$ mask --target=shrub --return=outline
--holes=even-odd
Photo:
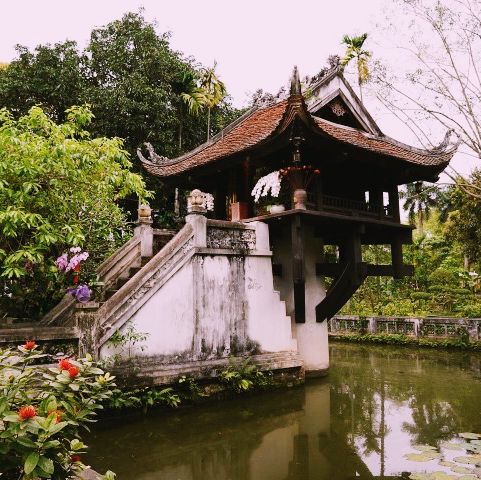
[[[79,360],[63,359],[54,367],[48,368],[34,363],[47,356],[38,351],[35,341],[29,341],[15,351],[11,349],[0,351],[0,463],[2,467],[3,479],[37,479],[48,478],[63,480],[74,477],[85,468],[80,458],[87,446],[80,440],[80,428],[87,428],[87,424],[95,421],[96,412],[110,396],[114,378],[97,367],[90,356]],[[113,478],[113,474],[109,471],[106,478]]]

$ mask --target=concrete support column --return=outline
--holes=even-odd
[[[305,228],[303,238],[304,260],[305,302],[305,323],[292,323],[297,341],[298,351],[304,363],[305,370],[307,376],[322,376],[326,374],[329,367],[328,334],[328,326],[326,321],[320,323],[316,321],[316,316],[315,309],[325,296],[325,286],[322,278],[316,275],[316,264],[322,261],[323,250],[322,245],[322,241],[314,236],[314,230],[311,228]]]

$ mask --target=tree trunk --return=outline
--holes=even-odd
[[[211,110],[212,109],[208,108],[208,114],[207,131],[207,142],[210,138],[210,126],[211,114]]]

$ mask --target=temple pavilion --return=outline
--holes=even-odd
[[[401,223],[398,190],[399,185],[420,181],[435,182],[456,151],[456,146],[449,144],[448,138],[438,147],[427,150],[412,147],[384,135],[346,80],[340,68],[334,68],[309,88],[308,95],[302,92],[298,71],[295,67],[291,80],[288,97],[270,104],[253,108],[209,140],[195,149],[175,159],[169,159],[156,154],[150,145],[148,159],[139,150],[139,156],[146,171],[175,187],[210,192],[216,200],[212,218],[234,222],[262,221],[268,224],[275,286],[288,306],[288,313],[295,323],[322,322],[335,314],[370,274],[399,278],[412,273],[412,267],[403,263],[402,246],[412,242],[412,227]],[[283,206],[267,208],[254,202],[252,191],[260,177],[275,171],[282,172]],[[383,265],[366,264],[362,257],[362,245],[390,245],[391,263]],[[329,245],[335,255],[325,255]]]

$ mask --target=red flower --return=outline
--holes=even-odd
[[[62,418],[63,412],[60,410],[52,410],[48,412],[48,416],[55,414],[55,423],[60,423]]]
[[[27,341],[26,342],[23,346],[23,348],[27,350],[31,350],[35,348],[37,346],[35,341],[31,340]]]
[[[29,406],[25,406],[21,407],[18,411],[19,416],[22,421],[31,418],[35,417],[37,414],[35,407],[34,407],[30,405]]]
[[[72,463],[79,462],[81,461],[81,459],[80,455],[72,455],[70,459]]]
[[[79,373],[79,369],[77,367],[73,366],[72,366],[68,369],[69,375],[71,378],[75,378]]]
[[[73,366],[70,362],[69,359],[61,359],[58,364],[58,368],[61,370],[68,370]]]

